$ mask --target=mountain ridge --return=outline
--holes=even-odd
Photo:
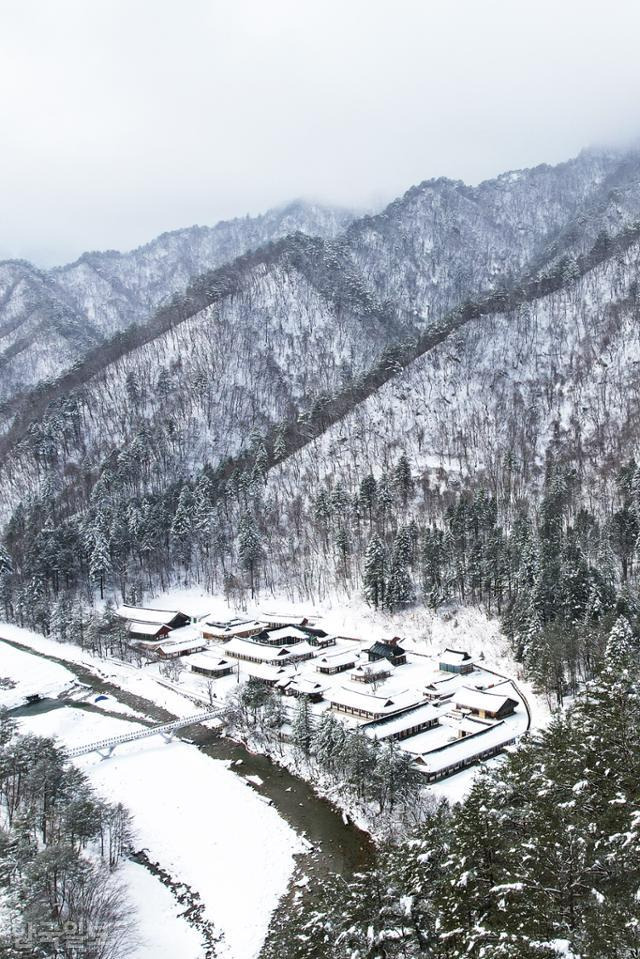
[[[320,235],[336,235],[354,214],[347,210],[326,208],[306,202],[295,201],[255,217],[224,221],[212,227],[191,227],[165,233],[146,244],[126,253],[114,251],[86,253],[71,263],[51,270],[43,270],[24,260],[5,260],[0,262],[0,367],[5,372],[0,387],[0,401],[60,372],[82,356],[88,346],[101,342],[135,323],[143,323],[168,298],[186,289],[190,279],[204,270],[230,261],[265,242],[297,230]],[[67,325],[61,327],[57,319],[62,312]]]
[[[293,437],[297,423],[339,415],[387,376],[421,351],[457,324],[507,297],[536,295],[536,283],[559,284],[594,261],[615,253],[617,239],[582,254],[569,235],[566,255],[558,238],[567,216],[584,215],[590,201],[608,217],[607,190],[613,176],[628,186],[618,220],[633,221],[639,202],[637,153],[624,158],[585,153],[557,168],[544,166],[472,187],[442,178],[413,187],[381,213],[357,220],[333,240],[293,233],[190,280],[185,293],[159,309],[151,320],[98,345],[56,383],[39,387],[21,403],[4,404],[2,456],[12,502],[27,490],[10,455],[18,448],[23,465],[34,455],[37,469],[27,466],[21,474],[34,479],[31,496],[42,481],[41,472],[97,471],[102,458],[146,431],[157,432],[159,444],[174,447],[170,469],[176,476],[241,454],[250,433],[270,434],[276,427]],[[76,403],[84,410],[69,436],[63,409]],[[498,268],[513,238],[522,232],[509,273]],[[104,411],[106,429],[97,435],[91,425],[94,403]],[[167,417],[190,437],[177,444],[166,432]],[[591,230],[583,245],[602,232],[597,216],[591,215]],[[547,270],[533,270],[527,259],[536,252]],[[539,207],[542,197],[550,202],[548,217]]]

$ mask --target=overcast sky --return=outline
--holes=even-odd
[[[380,205],[421,180],[442,174],[475,182],[507,169],[566,159],[588,144],[625,141],[640,136],[640,4],[632,0],[255,0],[0,0],[0,257],[28,257],[43,266],[70,260],[86,249],[131,248],[165,230],[259,211],[300,195],[354,207]]]

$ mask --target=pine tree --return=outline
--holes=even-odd
[[[351,545],[347,531],[342,525],[337,531],[335,537],[335,545],[341,573],[344,583],[346,583],[349,577],[349,559],[351,551]]]
[[[253,516],[249,511],[245,511],[241,517],[238,528],[238,549],[240,560],[244,569],[249,573],[251,597],[255,597],[255,581],[257,564],[262,552],[259,532]]]
[[[330,711],[326,711],[321,716],[315,729],[313,741],[313,751],[317,761],[322,768],[328,772],[335,773],[340,766],[345,740],[345,728]]]
[[[274,460],[277,462],[281,461],[286,455],[287,451],[286,435],[284,429],[278,431],[275,438],[273,450]]]
[[[377,609],[384,604],[386,589],[386,553],[384,545],[378,535],[374,534],[371,538],[367,547],[365,557],[363,585],[365,598],[370,605]]]
[[[394,470],[393,479],[396,487],[399,493],[404,507],[406,508],[409,497],[413,488],[413,482],[410,463],[405,453],[402,453]]]
[[[196,505],[193,493],[190,487],[186,483],[181,490],[177,506],[171,526],[170,535],[174,550],[182,563],[188,568],[190,562],[195,521]]]
[[[111,559],[109,545],[105,536],[98,526],[92,532],[92,540],[91,551],[89,557],[89,567],[91,578],[99,581],[100,599],[104,599],[104,584],[105,578],[111,569]]]
[[[334,516],[342,523],[346,522],[347,515],[349,511],[350,503],[350,499],[346,489],[342,482],[337,482],[334,487],[330,496],[331,510]]]
[[[415,598],[415,592],[409,569],[411,553],[411,543],[407,527],[401,527],[394,541],[388,581],[385,597],[385,603],[390,610],[394,610],[404,608],[412,603]]]
[[[395,503],[392,488],[387,478],[384,474],[378,483],[376,499],[377,507],[377,516],[380,530],[384,533],[387,524],[387,520],[393,515],[393,510]]]
[[[332,512],[330,496],[326,490],[321,490],[317,496],[313,508],[314,518],[318,524],[322,533],[322,540],[325,555],[329,545],[329,528]]]
[[[256,448],[254,461],[252,469],[252,483],[258,485],[261,483],[266,485],[269,460],[267,450],[262,440]]]
[[[376,759],[375,754],[377,747],[360,729],[347,733],[342,754],[343,759],[345,780],[355,791],[357,797],[362,800],[369,791]]]
[[[71,625],[71,610],[68,597],[64,594],[60,594],[51,604],[51,611],[50,626],[51,632],[55,639],[61,642],[65,642],[67,640]]]
[[[638,658],[638,645],[635,641],[629,621],[623,616],[619,616],[615,622],[609,634],[605,652],[605,661],[608,667],[622,669],[628,668],[632,660]]]
[[[358,502],[360,511],[364,513],[368,516],[370,529],[373,524],[373,513],[377,499],[377,483],[373,474],[369,474],[363,478],[360,484],[358,494]]]
[[[306,696],[301,696],[297,702],[294,716],[292,724],[292,743],[301,755],[308,759],[311,754],[312,745],[314,741],[314,719]]]

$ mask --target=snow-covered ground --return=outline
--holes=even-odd
[[[303,842],[267,803],[223,762],[210,758],[177,739],[169,745],[155,737],[120,747],[108,761],[94,754],[76,760],[105,799],[121,802],[132,812],[137,844],[175,878],[188,884],[205,901],[207,917],[224,936],[217,953],[230,959],[253,959],[259,952],[273,912],[293,873],[296,853],[304,851]],[[179,914],[185,907],[179,907],[168,890],[142,867],[130,862],[124,872],[137,911],[140,942],[134,959],[199,959],[202,953],[201,937]],[[156,674],[131,666],[98,659],[71,643],[62,644],[33,632],[1,623],[0,636],[51,656],[84,666],[122,689],[149,700],[181,717],[195,712],[194,702],[165,686]],[[87,701],[110,712],[122,712],[123,720],[71,708],[62,708],[20,719],[21,730],[59,738],[66,746],[76,746],[131,730],[133,712],[112,696],[102,699],[91,693]],[[0,642],[0,674],[16,686],[0,690],[0,704],[11,708],[23,703],[26,695],[35,692],[51,697],[74,689],[75,677],[64,666]]]
[[[148,700],[179,717],[190,715],[194,713],[194,704],[186,697],[175,691],[170,684],[165,685],[159,681],[158,675],[130,664],[126,664],[94,656],[73,643],[59,643],[53,639],[12,624],[0,623],[0,641],[4,638],[28,647],[46,656],[52,656],[72,664],[76,664],[87,667],[93,674],[127,692]],[[116,704],[112,701],[110,705],[105,702],[97,703],[112,711],[123,711],[125,707]],[[5,650],[12,648],[0,642],[0,676],[4,675],[2,664]],[[36,663],[43,663],[45,667],[59,665],[41,660],[36,657],[28,657]],[[32,669],[41,668],[35,665]],[[66,673],[63,667],[58,667]]]
[[[44,698],[55,698],[73,688],[76,683],[74,675],[62,665],[23,652],[0,642],[0,707],[10,709],[24,704],[27,697],[39,695]],[[4,634],[0,629],[0,636]]]
[[[202,896],[207,916],[224,936],[217,954],[230,959],[253,959],[261,948],[273,910],[286,890],[295,866],[294,854],[303,851],[302,842],[271,806],[221,761],[211,759],[192,746],[177,740],[167,745],[159,736],[120,746],[108,761],[94,754],[75,760],[89,777],[95,789],[108,800],[121,802],[132,812],[137,848],[146,849],[150,858]],[[141,912],[141,934],[144,941],[135,959],[195,959],[202,953],[199,938],[182,920],[172,921],[177,913],[160,881],[143,875],[133,863],[126,871],[132,895]],[[57,736],[66,746],[76,746],[129,731],[133,723],[68,707],[20,720],[21,729],[38,735]]]
[[[202,952],[202,943],[199,933],[181,915],[185,907],[178,903],[170,891],[143,866],[129,860],[122,863],[121,874],[136,909],[136,930],[137,946],[130,959],[200,959]]]
[[[96,789],[107,798],[122,802],[133,814],[137,846],[147,850],[149,857],[200,894],[206,905],[206,915],[224,935],[218,954],[234,959],[252,959],[260,950],[272,913],[289,882],[302,841],[250,786],[222,763],[177,740],[167,746],[159,736],[119,747],[111,758],[104,761],[94,754],[76,760],[89,776]],[[220,619],[269,613],[311,617],[330,634],[361,639],[364,646],[380,638],[398,636],[410,654],[408,664],[397,669],[384,691],[396,692],[408,684],[422,686],[434,668],[436,654],[447,646],[469,651],[482,668],[515,678],[531,708],[533,729],[549,720],[546,705],[524,681],[497,623],[473,608],[434,613],[423,608],[392,615],[375,611],[358,599],[310,608],[274,600],[246,610],[232,609],[224,599],[196,590],[172,590],[148,602],[158,608],[186,610],[192,616]],[[178,684],[166,681],[154,663],[143,668],[95,657],[71,643],[61,643],[15,626],[0,623],[0,636],[67,662],[82,665],[114,685],[183,717],[194,713],[196,700],[207,701],[207,680],[185,670]],[[178,915],[178,906],[168,890],[142,867],[131,863],[124,868],[130,891],[139,911],[140,945],[134,959],[197,959],[202,948],[199,934]],[[112,696],[97,702],[94,693],[89,700],[111,713],[122,712],[122,719],[66,707],[20,720],[23,728],[44,735],[54,735],[71,747],[130,730],[135,713]],[[0,702],[16,705],[35,681],[39,692],[54,695],[73,686],[74,676],[63,666],[0,643],[0,674],[18,683],[14,688],[0,690]],[[476,766],[429,787],[435,794],[456,802],[467,792],[478,770]],[[236,684],[237,676],[219,678],[212,684],[218,700]],[[348,679],[348,674],[325,678],[334,682]],[[313,660],[303,670],[314,672]]]

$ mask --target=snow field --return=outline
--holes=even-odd
[[[259,953],[273,912],[286,889],[295,866],[294,855],[304,849],[294,831],[263,800],[222,762],[205,756],[195,748],[176,739],[167,745],[160,736],[120,746],[107,761],[94,754],[76,760],[100,795],[113,802],[122,802],[132,814],[137,845],[173,876],[199,893],[206,906],[206,915],[225,936],[218,949],[219,956],[231,959],[252,959]],[[132,723],[68,708],[61,709],[20,720],[21,729],[38,735],[55,736],[68,746],[76,746],[130,731]],[[146,899],[142,899],[144,935],[154,937],[136,959],[151,955],[168,959],[183,958],[183,953],[174,951],[175,935],[185,941],[183,933],[172,933],[173,945],[144,917]],[[140,883],[137,879],[132,890],[139,904]],[[158,898],[166,900],[166,890],[162,887]]]

